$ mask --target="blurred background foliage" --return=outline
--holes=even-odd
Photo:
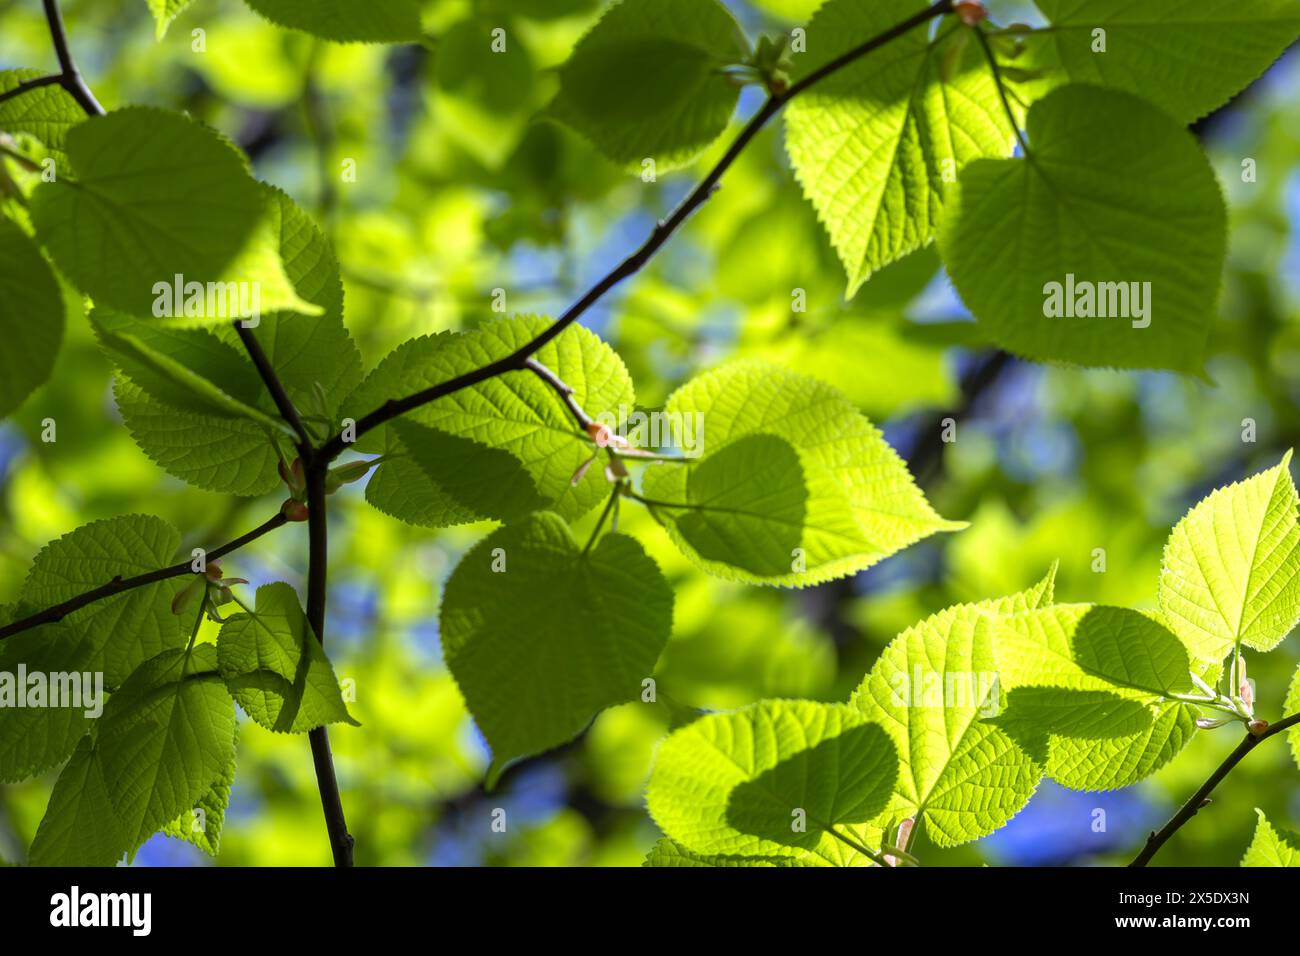
[[[643,512],[625,508],[625,528],[643,539],[677,588],[675,634],[658,667],[659,704],[629,704],[604,712],[576,742],[510,770],[495,794],[480,788],[488,754],[440,660],[437,617],[441,584],[486,525],[433,533],[401,524],[369,508],[356,486],[333,500],[328,647],[363,727],[330,732],[359,865],[638,865],[658,834],[643,807],[643,787],[657,742],[686,708],[729,708],[774,695],[843,700],[894,634],[940,607],[1024,588],[1059,560],[1058,598],[1152,607],[1164,539],[1175,520],[1210,489],[1275,464],[1300,435],[1300,57],[1294,49],[1264,79],[1198,128],[1229,198],[1233,228],[1228,274],[1208,367],[1214,385],[1175,376],[1039,367],[986,351],[929,249],[887,269],[845,303],[843,273],[789,171],[776,125],[757,139],[711,201],[648,268],[588,313],[586,323],[613,344],[633,373],[641,405],[654,409],[686,377],[735,355],[764,355],[835,384],[883,428],[946,517],[971,520],[970,530],[929,540],[852,579],[803,592],[752,589],[707,578],[685,561]],[[289,191],[332,235],[345,277],[348,323],[370,366],[407,337],[490,319],[493,290],[504,289],[510,311],[555,315],[643,239],[723,147],[653,184],[609,164],[573,134],[536,116],[555,90],[555,69],[600,11],[600,0],[429,0],[423,46],[337,46],[267,25],[235,0],[196,0],[158,41],[145,0],[66,0],[63,10],[82,69],[105,105],[152,104],[185,110],[226,133],[249,154],[258,176]],[[196,490],[166,476],[133,445],[112,404],[109,366],[78,317],[50,383],[0,428],[0,604],[14,596],[38,547],[88,520],[144,510],[185,529],[186,547],[223,541],[256,524],[279,500],[240,500]],[[1236,731],[1202,732],[1173,764],[1130,791],[1082,795],[1048,783],[1004,831],[968,847],[939,852],[921,837],[912,850],[927,864],[1123,863],[1236,742]],[[330,860],[307,745],[245,723],[219,864],[326,864]],[[1260,806],[1277,826],[1300,825],[1300,775],[1282,742],[1259,749],[1161,854],[1162,864],[1233,865],[1242,857]],[[53,67],[53,54],[37,2],[0,1],[0,67]],[[226,560],[227,573],[302,586],[306,548],[301,527],[289,527]],[[52,778],[0,788],[0,857],[21,860],[43,812]],[[1292,637],[1271,655],[1250,657],[1263,716],[1275,718],[1300,649]],[[784,30],[815,8],[816,0],[725,0],[751,35]],[[137,865],[210,863],[194,847],[157,835],[138,854]],[[1034,19],[1021,3],[991,3],[999,20]],[[487,38],[496,25],[508,29],[508,53],[491,55]],[[506,808],[508,832],[492,833],[491,812]],[[44,418],[57,421],[57,442],[39,440]],[[741,98],[742,119],[762,98],[752,87]],[[794,289],[806,290],[807,312],[791,312]],[[1242,182],[1245,159],[1256,161],[1257,181]],[[956,441],[941,440],[946,417],[956,420]],[[353,161],[356,182],[339,175]]]

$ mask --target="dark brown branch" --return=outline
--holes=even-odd
[[[13,88],[0,94],[0,104],[32,90],[51,85],[62,85],[63,79],[62,74],[53,74],[23,81]]]
[[[328,562],[327,494],[325,484],[329,462],[318,457],[307,468],[309,552],[306,617],[319,643],[324,644]],[[336,867],[352,867],[354,839],[348,831],[326,728],[322,726],[311,731],[309,735],[315,771],[334,861]]]
[[[358,437],[413,409],[506,372],[524,369],[529,358],[539,349],[554,339],[618,284],[641,269],[691,215],[709,198],[724,174],[763,127],[792,99],[826,77],[916,28],[952,11],[952,0],[941,0],[886,31],[868,40],[809,74],[783,92],[771,96],[744,127],[717,163],[668,218],[658,223],[645,243],[604,277],[539,335],[512,353],[485,366],[403,398],[390,400],[357,422],[354,433]],[[329,462],[343,451],[347,444],[339,433],[320,449],[321,458]]]
[[[32,628],[60,621],[69,614],[98,601],[147,585],[193,573],[191,562],[185,561],[175,565],[125,579],[117,577],[102,586],[55,606],[48,608],[28,617],[0,627],[0,640],[7,638]],[[278,512],[274,517],[246,534],[206,554],[206,561],[216,560],[238,549],[286,523],[287,518]]]
[[[72,57],[60,9],[56,0],[43,0],[45,14],[61,71],[59,82],[78,103],[87,114],[93,116],[104,115],[105,111],[86,84]]]
[[[310,439],[299,413],[287,393],[274,368],[251,329],[238,320],[233,323],[238,335],[273,400],[280,415],[293,429],[300,443],[300,451],[306,464],[306,450],[310,448]]]
[[[1263,741],[1293,726],[1300,725],[1300,712],[1278,722],[1259,735],[1248,733],[1246,737],[1160,831],[1152,833],[1143,849],[1128,866],[1133,867],[1145,867],[1162,846],[1205,805],[1209,796],[1215,788],[1236,766],[1240,761]]]

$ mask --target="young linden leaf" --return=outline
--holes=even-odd
[[[144,663],[111,698],[96,732],[95,745],[110,798],[128,834],[134,833],[135,846],[199,802],[227,772],[234,755],[235,709],[216,670],[216,648],[202,643],[189,650],[169,650]]]
[[[281,420],[256,408],[256,372],[249,362],[215,336],[202,332],[177,331],[160,324],[96,310],[90,317],[97,335],[119,369],[154,399],[180,409],[224,418],[245,419],[273,432],[281,431],[292,440],[293,430]],[[216,382],[230,381],[248,400],[238,397]]]
[[[318,383],[329,401],[330,431],[338,428],[336,397],[348,394],[362,378],[361,355],[343,323],[343,292],[338,266],[326,239],[307,214],[276,189],[265,193],[278,207],[279,259],[298,296],[324,311],[318,319],[282,311],[264,314],[253,331],[289,395],[300,409],[315,408]],[[264,494],[278,486],[277,456],[264,424],[203,411],[196,395],[184,400],[160,390],[156,378],[147,389],[127,374],[117,375],[114,388],[116,400],[130,433],[146,454],[171,475],[203,488],[240,495]],[[258,379],[230,322],[208,330],[184,328],[176,323],[141,320],[154,327],[147,333],[137,324],[132,334],[183,362],[239,400],[278,418],[274,403]]]
[[[805,20],[814,13],[821,4],[823,0],[753,0],[753,5],[773,15],[791,21],[800,22]]]
[[[1090,366],[1166,369],[1201,375],[1209,326],[1215,314],[1226,245],[1226,216],[1223,198],[1207,158],[1190,134],[1160,110],[1129,94],[1087,86],[1065,86],[1032,104],[1027,121],[1029,157],[973,162],[961,173],[959,192],[947,203],[938,243],[956,290],[992,340],[1004,348],[1026,358]]]
[[[189,650],[169,650],[145,662],[113,695],[93,733],[84,738],[56,783],[29,855],[35,865],[108,865],[195,806],[220,782],[232,761],[235,720],[233,704],[216,671],[216,649],[202,643]],[[82,827],[100,831],[93,834],[77,832]]]
[[[118,817],[110,798],[93,733],[82,737],[71,758],[58,777],[28,855],[30,865],[38,866],[112,866],[133,847],[134,833],[129,831],[127,823]]]
[[[8,219],[0,219],[0,303],[0,337],[5,345],[0,351],[0,418],[19,407],[29,394],[45,382],[52,370],[62,342],[65,318],[63,298],[56,278],[38,248],[20,227]]]
[[[1071,789],[1092,791],[1124,787],[1148,776],[1175,756],[1194,734],[1198,708],[1174,699],[1173,695],[1197,693],[1188,675],[1191,663],[1184,645],[1156,619],[1138,611],[1074,603],[1000,618],[996,627],[996,658],[1003,690],[1009,692],[1008,726],[1019,726],[1031,715],[1051,737],[1046,774]],[[1016,713],[1018,687],[1049,688],[1071,693],[1055,714],[1044,706],[1031,714]],[[1068,698],[1085,707],[1083,715],[1065,715],[1063,705]],[[1150,720],[1138,719],[1134,703],[1150,710]]]
[[[1083,82],[1115,87],[1151,100],[1183,123],[1190,123],[1217,109],[1264,72],[1300,35],[1300,7],[1292,0],[1141,0],[1034,0],[1050,23],[1050,28],[1023,35],[1026,68],[1046,72],[1046,83]]]
[[[453,393],[361,438],[356,450],[395,456],[379,466],[374,480],[382,483],[368,498],[382,510],[413,523],[459,524],[481,518],[512,520],[535,510],[550,510],[571,521],[606,499],[610,487],[600,468],[590,468],[575,485],[572,478],[597,449],[556,394],[531,372],[519,370]],[[495,321],[464,335],[442,334],[408,341],[388,356],[344,403],[344,415],[358,419],[387,401],[469,372],[522,347],[550,324],[544,317],[524,316]],[[594,417],[618,415],[621,408],[631,411],[635,398],[630,377],[618,356],[590,331],[573,326],[538,351],[534,357],[574,389],[574,399]],[[412,462],[420,471],[412,488],[402,488],[392,472],[412,475]]]
[[[95,689],[92,669],[94,648],[73,628],[51,623],[0,641],[0,781],[15,782],[34,776],[67,758],[90,726],[90,722],[104,702],[103,687]],[[46,697],[41,706],[17,706],[17,695],[26,693],[25,701],[32,702],[27,676],[35,674],[46,675]],[[0,613],[0,624],[13,619],[18,614]],[[47,675],[71,675],[71,682],[53,678]],[[51,692],[59,693],[57,707]],[[102,695],[88,700],[87,693]]]
[[[175,275],[200,283],[219,280],[255,230],[266,205],[237,150],[215,132],[179,114],[151,108],[133,107],[86,120],[68,132],[66,146],[72,170],[61,170],[57,181],[40,184],[31,197],[31,210],[37,236],[63,272],[98,303],[141,315],[152,314],[155,283],[171,281]]]
[[[57,168],[62,168],[66,158],[64,150],[68,131],[86,118],[83,110],[65,89],[57,83],[28,91],[19,96],[0,103],[0,129],[17,138],[30,137],[46,148],[56,160]],[[33,69],[0,70],[0,95],[15,88],[21,83],[45,75],[45,71]]]
[[[1162,618],[1199,661],[1220,662],[1239,642],[1260,651],[1272,650],[1300,623],[1300,526],[1297,522],[1298,494],[1289,472],[1289,450],[1279,465],[1243,481],[1218,489],[1195,506],[1174,528],[1165,546],[1158,596]]]
[[[445,660],[493,754],[489,787],[510,760],[545,751],[575,736],[601,709],[637,698],[669,636],[672,624],[673,593],[657,566],[634,539],[620,534],[607,534],[585,554],[562,519],[551,513],[540,513],[492,533],[466,554],[447,582],[439,615]]]
[[[1300,835],[1288,830],[1273,827],[1268,821],[1263,811],[1257,808],[1258,822],[1254,836],[1241,861],[1242,867],[1300,867]]]
[[[128,515],[89,523],[54,541],[39,552],[23,586],[21,601],[32,608],[52,607],[119,577],[126,578],[172,564],[181,541],[178,531],[162,519],[146,515]],[[187,637],[179,618],[171,611],[171,603],[180,586],[172,579],[140,587],[89,605],[65,616],[61,625],[75,634],[76,646],[68,651],[80,664],[80,670],[104,671],[104,681],[111,688],[119,685],[145,661],[166,650],[183,646]]]
[[[965,29],[945,29],[933,44],[924,30],[914,30],[821,81],[792,101],[786,114],[788,152],[804,192],[815,207],[848,274],[849,297],[876,271],[930,242],[958,172],[974,158],[1010,156],[1015,139],[989,68]],[[796,56],[795,80],[923,9],[922,0],[896,0],[867,4],[854,0],[831,0],[819,8],[807,28],[807,53]]]
[[[873,847],[861,829],[882,811],[894,786],[899,764],[894,745],[882,727],[865,721],[852,706],[801,701],[769,700],[729,713],[707,715],[670,735],[658,751],[647,791],[647,808],[660,828],[690,853],[712,856],[753,856],[787,858],[814,865],[864,865],[870,860],[853,845]]]
[[[222,627],[217,644],[218,669],[232,696],[252,719],[268,730],[284,733],[302,733],[335,721],[357,725],[348,712],[332,667],[306,619],[292,586],[281,582],[258,588],[254,614],[241,613],[231,616]]]
[[[214,784],[198,801],[194,807],[163,827],[161,832],[169,836],[192,844],[214,859],[219,852],[221,832],[224,826],[224,819],[236,773],[236,754],[232,747],[230,760]]]
[[[337,42],[398,43],[419,41],[422,32],[419,0],[368,0],[364,4],[351,0],[246,0],[250,8],[273,23]]]
[[[1012,733],[991,720],[1001,709],[998,673],[994,655],[993,622],[998,616],[1050,605],[1054,573],[1028,591],[995,600],[949,608],[904,631],[887,646],[850,700],[850,706],[887,730],[898,750],[899,776],[880,823],[910,817],[924,823],[930,840],[939,846],[953,846],[979,838],[1001,827],[1030,800],[1042,775],[1047,743],[1044,734]]]
[[[817,380],[756,361],[741,361],[710,372],[685,385],[670,397],[665,410],[670,420],[692,427],[702,458],[651,466],[644,476],[644,492],[675,543],[705,570],[723,577],[754,583],[803,587],[852,574],[938,531],[958,530],[966,525],[939,518],[916,486],[901,459],[848,400]]]
[[[153,315],[184,327],[228,327],[233,319],[242,319],[255,328],[263,315],[285,313],[321,317],[327,306],[303,297],[297,286],[305,281],[301,267],[292,274],[286,257],[292,255],[294,242],[310,241],[315,226],[280,189],[258,182],[258,187],[265,201],[264,211],[250,235],[218,281],[221,294],[210,294],[207,288],[185,282],[178,284],[173,275],[154,288]]]
[[[621,165],[638,167],[649,158],[660,173],[685,164],[724,132],[739,98],[739,89],[723,68],[744,61],[748,53],[742,31],[727,8],[715,0],[619,0],[579,43],[560,71],[560,90],[549,113],[591,141],[598,150]]]
[[[642,866],[651,867],[680,867],[697,868],[716,867],[729,868],[752,867],[788,867],[804,865],[795,857],[783,857],[733,856],[698,854],[667,838],[658,840],[647,856]]]
[[[189,6],[192,0],[147,0],[150,10],[155,18],[156,26],[156,38],[160,40],[164,37],[171,23],[185,8]]]

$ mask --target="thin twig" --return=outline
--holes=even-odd
[[[525,363],[526,368],[532,372],[559,395],[581,428],[585,431],[593,424],[593,420],[575,399],[573,388],[563,381],[551,370],[535,359],[529,358]]]
[[[843,54],[809,74],[783,92],[770,96],[704,178],[666,219],[659,222],[643,245],[601,279],[539,335],[513,352],[485,366],[402,398],[390,400],[355,423],[355,437],[360,436],[411,410],[509,371],[525,369],[527,361],[535,352],[556,338],[613,288],[642,268],[690,216],[709,198],[725,173],[764,126],[792,99],[830,75],[912,30],[953,11],[953,0],[940,0],[931,6]],[[322,446],[318,453],[329,462],[343,451],[347,444],[340,432]]]
[[[251,328],[246,327],[242,321],[238,320],[233,323],[237,333],[273,400],[281,416],[293,429],[299,440],[301,454],[305,460],[308,456],[307,451],[310,447],[310,438],[300,415],[285,389],[269,359],[262,348]]]
[[[1300,712],[1271,725],[1264,733],[1257,735],[1248,732],[1246,737],[1162,829],[1151,834],[1142,850],[1128,866],[1133,867],[1145,867],[1162,846],[1205,805],[1206,800],[1214,789],[1236,766],[1240,761],[1263,741],[1293,726],[1300,725]]]
[[[144,586],[188,574],[194,574],[190,560],[178,564],[125,579],[118,577],[99,587],[33,615],[0,627],[0,641],[35,627],[60,621],[69,614],[98,601]],[[246,534],[206,554],[206,561],[216,560],[238,549],[286,523],[287,519],[283,514],[278,514]]]
[[[22,82],[13,88],[0,94],[0,103],[13,99],[29,91],[51,85],[62,85],[63,79],[62,74],[53,74],[45,76],[37,77]]]

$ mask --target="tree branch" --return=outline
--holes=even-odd
[[[21,82],[13,88],[0,94],[0,104],[32,90],[51,85],[62,85],[63,79],[62,74],[53,74],[45,76],[38,77]]]
[[[403,398],[390,400],[358,421],[355,430],[356,438],[411,410],[509,371],[524,369],[529,358],[539,349],[557,337],[613,288],[643,267],[696,209],[708,199],[725,173],[768,121],[790,100],[839,70],[916,28],[953,11],[953,0],[940,0],[926,9],[850,50],[809,74],[783,92],[771,95],[705,177],[666,219],[659,222],[643,245],[612,270],[539,335],[510,354],[487,365]],[[329,440],[318,452],[325,461],[331,461],[343,451],[347,444],[340,433]]]
[[[1145,867],[1162,846],[1203,807],[1212,791],[1236,766],[1240,761],[1263,741],[1293,726],[1300,725],[1300,712],[1271,725],[1260,735],[1248,733],[1246,737],[1162,829],[1151,834],[1142,850],[1128,866],[1133,867]]]
[[[306,617],[319,643],[324,644],[328,562],[327,496],[325,484],[329,461],[317,456],[307,467],[309,554]],[[310,731],[309,736],[315,770],[334,861],[336,867],[352,867],[354,839],[348,831],[335,771],[326,727],[322,726]]]
[[[309,435],[297,410],[251,328],[245,326],[242,321],[236,320],[234,325],[238,335],[273,400],[280,415],[291,426],[298,437],[300,454],[306,463],[311,444]]]
[[[59,82],[78,103],[87,114],[93,116],[104,115],[105,111],[86,84],[72,57],[60,9],[56,0],[43,0],[44,10],[61,71]]]
[[[525,362],[525,367],[556,392],[565,404],[581,428],[587,430],[594,421],[575,399],[572,388],[547,367],[534,359],[530,358]]]
[[[103,586],[84,593],[61,604],[48,608],[28,617],[0,627],[0,640],[41,625],[58,622],[69,614],[98,601],[124,592],[172,578],[194,573],[189,560],[175,565],[125,579],[117,577]],[[238,549],[286,523],[287,518],[278,512],[274,517],[242,536],[206,554],[206,560],[211,561],[216,560]]]

